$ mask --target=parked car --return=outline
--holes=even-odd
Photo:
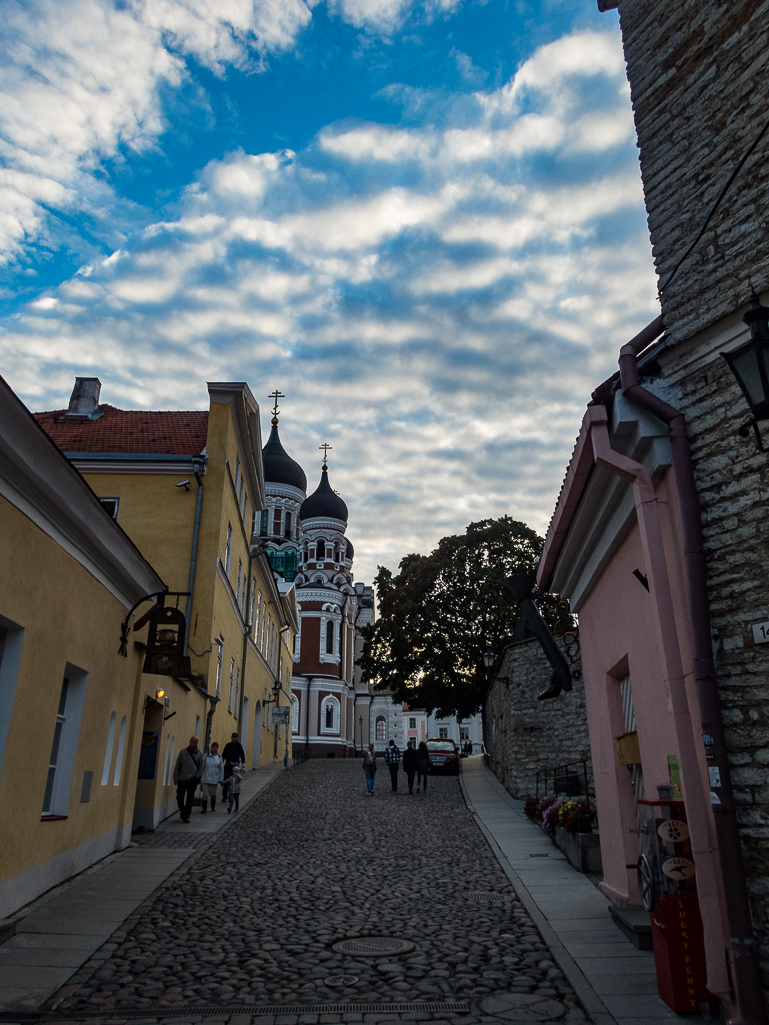
[[[432,764],[431,773],[440,772],[447,772],[455,775],[459,773],[459,753],[458,749],[452,740],[440,739],[429,739],[426,741]]]

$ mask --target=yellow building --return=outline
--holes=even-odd
[[[130,645],[126,659],[118,655],[122,625],[133,605],[147,594],[164,589],[163,581],[76,471],[59,452],[5,382],[0,377],[0,836],[0,918],[9,915],[42,893],[130,842],[145,690],[142,683],[143,652]]]
[[[223,746],[236,731],[246,753],[246,769],[279,761],[290,748],[290,726],[274,726],[271,716],[275,705],[291,706],[291,664],[297,617],[294,587],[277,581],[258,542],[252,544],[254,517],[265,505],[258,407],[246,383],[209,383],[209,411],[125,411],[99,402],[101,385],[97,378],[77,378],[68,409],[36,414],[38,422],[81,473],[122,528],[162,576],[171,592],[192,592],[177,600],[187,619],[187,650],[191,671],[188,677],[143,676],[144,708],[141,728],[143,753],[138,772],[134,826],[151,829],[176,810],[172,773],[175,758],[193,734]],[[165,688],[164,700],[156,700],[158,685]],[[137,642],[132,633],[128,649]],[[150,606],[137,609],[137,617]]]

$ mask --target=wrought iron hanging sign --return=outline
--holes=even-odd
[[[190,658],[184,655],[186,624],[185,616],[178,608],[164,607],[157,610],[150,621],[146,646],[146,655],[143,669],[143,673],[188,678],[191,674]]]

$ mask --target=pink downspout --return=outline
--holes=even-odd
[[[714,741],[708,751],[708,767],[718,768],[721,786],[717,790],[720,803],[712,805],[712,815],[728,924],[728,955],[737,1016],[730,1019],[730,1025],[742,1022],[758,1025],[764,1024],[764,1004],[756,955],[749,899],[742,861],[742,855],[719,697],[713,659],[706,567],[699,501],[684,414],[648,391],[639,382],[637,356],[662,333],[664,327],[661,315],[621,349],[619,363],[622,392],[632,403],[650,412],[669,426],[671,444],[681,516],[692,642],[694,675],[702,734],[709,734]],[[698,791],[702,788],[698,777],[694,785]]]
[[[595,463],[632,484],[642,546],[656,621],[657,634],[676,737],[694,857],[697,865],[698,891],[704,928],[709,991],[723,998],[731,997],[723,950],[725,930],[721,908],[721,874],[717,856],[711,841],[709,799],[703,790],[693,731],[666,559],[655,488],[647,468],[612,449],[608,432],[606,409],[600,405],[591,410],[591,437]]]

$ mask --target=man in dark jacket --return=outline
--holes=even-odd
[[[190,738],[188,747],[179,752],[173,771],[173,781],[177,788],[176,797],[182,823],[189,823],[194,794],[200,780],[203,768],[203,755],[198,746],[198,739],[195,735]]]
[[[407,775],[409,793],[413,795],[413,787],[414,779],[417,769],[417,753],[414,745],[414,741],[409,740],[408,745],[403,754],[403,768]]]
[[[385,752],[384,759],[388,767],[390,773],[393,793],[397,791],[398,774],[400,759],[400,751],[396,745],[394,739],[390,739],[388,747]]]
[[[224,783],[222,789],[222,801],[227,800],[229,789],[227,781],[232,775],[233,765],[245,763],[245,753],[243,748],[239,741],[238,733],[232,733],[230,742],[225,745],[222,755],[224,762]]]

